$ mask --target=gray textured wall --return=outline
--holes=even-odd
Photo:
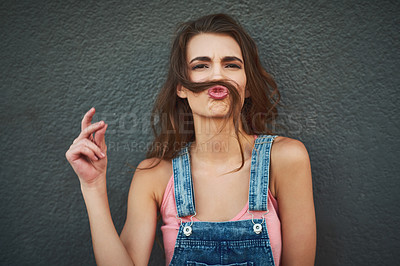
[[[126,199],[132,175],[130,165],[135,165],[144,158],[144,145],[152,138],[148,126],[149,111],[158,89],[164,80],[171,37],[178,22],[214,12],[226,12],[236,17],[257,41],[264,66],[275,76],[283,96],[279,133],[302,140],[308,148],[312,162],[318,233],[317,265],[393,265],[400,260],[399,226],[400,222],[399,194],[399,129],[400,5],[400,1],[340,1],[336,0],[306,1],[201,1],[157,1],[150,3],[135,1],[9,1],[0,2],[0,87],[1,91],[0,122],[1,129],[0,192],[0,265],[94,265],[88,220],[78,181],[64,157],[65,152],[79,131],[81,116],[93,105],[100,112],[96,119],[105,119],[110,125],[107,140],[109,147],[108,187],[111,210],[118,232],[122,229],[126,213]],[[161,248],[156,245],[150,265],[161,265],[163,260]]]

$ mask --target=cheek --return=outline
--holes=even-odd
[[[190,91],[187,94],[187,98],[189,105],[192,109],[195,108],[195,109],[198,107],[204,106],[207,102],[208,97],[206,92],[197,93],[197,94]]]
[[[247,83],[246,75],[243,75],[239,80],[238,84],[239,82],[240,91],[243,91],[244,93]]]
[[[247,80],[247,76],[245,72],[243,72],[242,75],[242,82],[244,85],[245,86],[246,86]]]
[[[239,86],[239,94],[240,92],[242,102],[244,102],[244,99],[249,96],[247,90],[246,92],[247,80],[245,75],[240,79]]]
[[[205,82],[209,80],[208,73],[207,75],[206,71],[201,71],[203,72],[193,72],[189,73],[189,78],[191,82]]]

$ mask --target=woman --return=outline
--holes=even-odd
[[[133,178],[129,194],[127,219],[121,235],[117,234],[111,218],[106,191],[106,176],[107,156],[104,136],[108,126],[102,121],[91,124],[95,109],[89,110],[82,120],[82,131],[65,155],[79,178],[90,221],[93,244],[96,260],[99,265],[147,265],[153,244],[157,220],[157,211],[161,212],[164,223],[162,227],[167,264],[176,265],[313,265],[315,255],[316,231],[309,157],[303,144],[296,140],[268,135],[268,124],[272,123],[277,113],[276,106],[280,96],[275,83],[260,64],[255,43],[241,27],[228,15],[216,14],[185,23],[179,29],[172,47],[168,77],[158,97],[152,116],[153,127],[156,137],[146,159],[140,163]]]

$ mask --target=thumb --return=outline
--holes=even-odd
[[[106,125],[95,133],[94,141],[96,145],[98,145],[103,152],[107,152],[106,151],[107,146],[106,148],[105,137],[105,133],[108,127],[108,124],[104,124]]]

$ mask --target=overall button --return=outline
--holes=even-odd
[[[258,224],[254,224],[253,229],[256,234],[260,234],[262,230],[262,225],[257,223]]]
[[[183,232],[186,236],[190,236],[192,234],[192,230],[191,226],[186,225],[183,230]]]

